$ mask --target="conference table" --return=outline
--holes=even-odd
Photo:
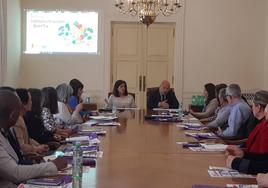
[[[135,111],[124,111],[118,114],[118,120],[122,126],[103,127],[108,133],[104,136],[100,137],[101,142],[100,149],[104,152],[103,157],[97,159],[96,168],[90,168],[89,171],[83,174],[83,187],[88,188],[161,188],[191,188],[193,184],[199,184],[225,186],[227,184],[256,184],[256,180],[252,178],[247,179],[243,178],[214,178],[210,177],[207,171],[210,166],[214,166],[225,167],[225,155],[221,152],[195,152],[188,149],[184,149],[181,145],[175,143],[179,141],[195,141],[195,139],[190,137],[185,136],[184,131],[175,126],[179,123],[157,122],[144,119],[144,114],[149,113],[144,110],[137,110]]]

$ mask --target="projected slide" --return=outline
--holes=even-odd
[[[26,40],[26,53],[41,53],[68,52],[93,53],[97,53],[98,49],[98,12],[81,12],[59,11],[44,11],[28,10],[27,13]]]

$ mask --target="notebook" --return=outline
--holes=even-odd
[[[38,185],[42,185],[57,186],[63,183],[64,181],[64,177],[62,176],[58,176],[54,177],[50,177],[38,178],[26,180],[28,181],[25,183],[29,184]]]

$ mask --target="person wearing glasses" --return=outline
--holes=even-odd
[[[228,125],[228,119],[230,114],[231,108],[231,107],[228,103],[226,96],[226,88],[222,88],[219,92],[218,96],[218,100],[220,105],[220,107],[217,113],[216,119],[211,122],[210,122],[206,125],[211,128],[218,128],[225,129]]]
[[[232,168],[244,173],[248,173],[255,174],[261,172],[268,172],[268,159],[267,161],[268,153],[268,126],[267,122],[268,118],[268,91],[261,90],[255,93],[252,107],[253,113],[258,122],[254,129],[250,134],[247,140],[246,147],[242,149],[235,145],[229,145],[226,150],[227,159],[226,162],[227,167]]]
[[[230,84],[226,89],[226,98],[227,100],[229,105],[231,105],[231,109],[230,114],[228,120],[228,126],[224,131],[220,131],[218,132],[219,136],[228,137],[246,138],[248,135],[249,130],[246,130],[254,117],[251,110],[250,106],[241,98],[241,90],[239,85],[237,84]]]

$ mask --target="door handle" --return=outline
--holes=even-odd
[[[142,89],[142,76],[139,76],[139,91],[143,90]]]
[[[143,90],[145,93],[146,82],[146,78],[147,77],[143,76]]]

